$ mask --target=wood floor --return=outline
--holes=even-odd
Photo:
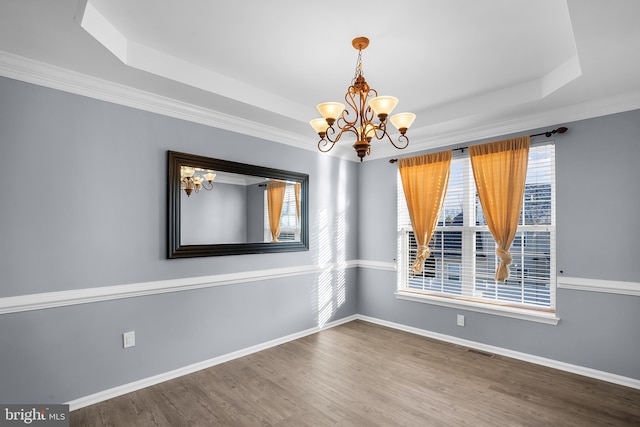
[[[70,425],[95,427],[206,426],[573,426],[640,426],[640,390],[620,386],[503,357],[479,354],[466,348],[359,321],[354,321],[307,337],[72,412]]]

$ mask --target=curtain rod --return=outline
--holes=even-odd
[[[546,131],[541,133],[535,134],[530,135],[530,137],[534,137],[544,135],[545,137],[549,137],[556,133],[561,134],[565,133],[568,129],[567,127],[560,127],[558,128],[550,131]],[[452,151],[456,150],[460,150],[463,151],[468,148],[468,146],[466,147],[462,147],[453,149]],[[399,160],[397,159],[391,159],[390,158],[389,163],[395,163]]]

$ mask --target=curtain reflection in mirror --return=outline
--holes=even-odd
[[[279,229],[277,237],[278,242],[289,241],[300,241],[301,222],[300,211],[300,188],[301,184],[298,182],[286,182],[282,203],[282,208],[279,220]],[[265,191],[264,200],[265,198],[264,221],[264,242],[276,242],[273,240],[272,225],[271,221],[276,221],[277,217],[273,217],[269,210],[268,195],[268,191]]]
[[[287,184],[281,181],[276,181],[267,183],[267,194],[268,210],[269,224],[271,235],[271,242],[279,242],[278,238],[280,234],[280,225],[285,192]]]

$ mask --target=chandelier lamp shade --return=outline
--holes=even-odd
[[[398,103],[398,98],[391,96],[378,96],[377,91],[369,86],[362,73],[362,52],[369,44],[369,40],[365,37],[358,37],[352,40],[353,47],[358,50],[358,57],[354,78],[345,95],[346,106],[339,102],[324,102],[316,106],[322,117],[311,120],[310,124],[319,135],[318,149],[322,152],[329,152],[346,132],[355,135],[356,141],[353,147],[361,161],[370,154],[372,138],[379,140],[386,139],[396,148],[403,149],[408,146],[409,140],[406,133],[416,117],[414,113],[400,113],[389,117]],[[397,142],[392,139],[387,130],[389,120],[395,126],[400,133]]]
[[[213,189],[213,182],[216,176],[216,174],[209,170],[205,170],[188,166],[180,166],[180,187],[189,197],[194,190],[197,194],[203,187],[206,191]],[[202,174],[200,175],[196,175],[196,171]]]

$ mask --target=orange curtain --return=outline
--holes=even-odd
[[[508,265],[513,261],[509,250],[516,234],[522,203],[527,171],[530,136],[526,136],[475,146],[469,147],[470,157],[479,197],[488,227],[494,238],[497,246],[496,255],[501,259],[494,278],[499,282],[504,282],[509,276],[509,270]]]
[[[277,242],[280,231],[280,223],[284,198],[286,183],[279,181],[274,182],[269,182],[267,185],[267,196],[269,220],[270,229],[272,237],[272,242]]]
[[[296,211],[298,220],[300,220],[300,199],[301,183],[297,182],[294,186],[295,191]]]
[[[417,257],[411,269],[417,273],[422,271],[424,260],[428,258],[430,254],[428,246],[439,218],[444,202],[449,179],[449,175],[452,151],[443,152],[418,156],[410,158],[399,159],[399,169],[406,201],[413,229],[418,246]]]

